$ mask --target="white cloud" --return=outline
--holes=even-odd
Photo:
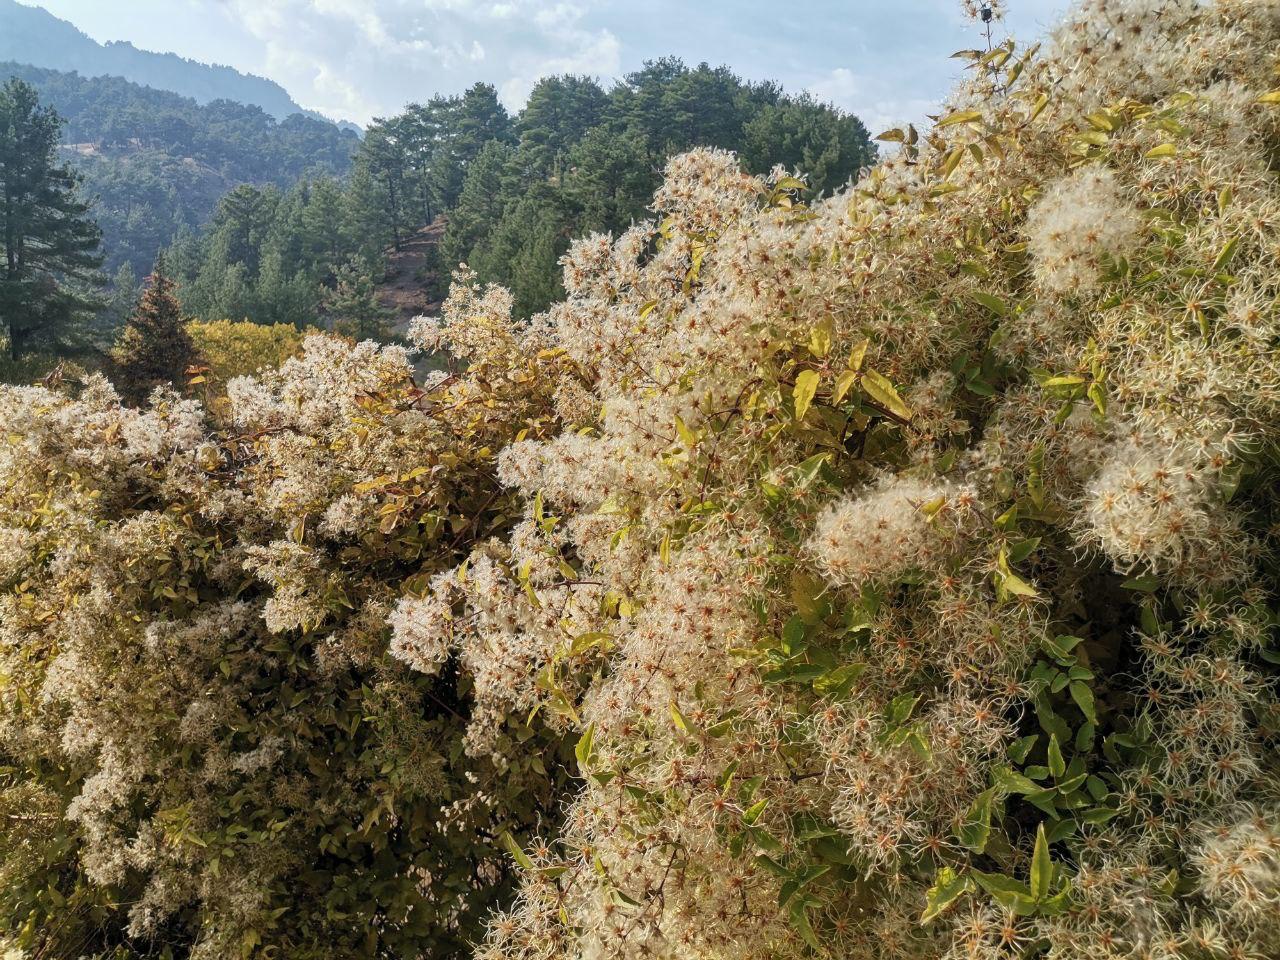
[[[904,122],[921,122],[940,102],[956,78],[959,66],[947,54],[974,41],[972,26],[960,18],[958,0],[895,0],[891,10],[871,0],[805,0],[780,15],[774,0],[522,0],[128,0],[28,0],[67,18],[99,40],[128,39],[142,47],[230,65],[277,80],[303,105],[334,117],[361,121],[398,112],[406,102],[461,91],[478,80],[495,84],[509,108],[520,107],[538,78],[552,73],[581,73],[611,80],[653,58],[675,54],[690,63],[726,64],[750,80],[777,80],[790,90],[805,89],[860,116],[873,133]],[[1024,38],[1034,37],[1068,0],[1013,0],[1009,25]]]
[[[564,72],[614,75],[620,70],[622,45],[611,31],[582,24],[596,0],[504,0],[495,3],[478,0],[226,0],[241,27],[260,45],[263,72],[282,83],[302,105],[327,114],[366,122],[374,116],[395,113],[409,100],[422,100],[436,92],[455,93],[482,79],[497,86],[509,108],[519,109],[539,76]]]
[[[919,127],[927,122],[927,115],[936,111],[942,91],[935,97],[911,96],[909,90],[898,85],[898,93],[893,93],[894,85],[874,76],[869,77],[856,74],[848,68],[839,67],[808,85],[807,90],[820,100],[834,105],[858,116],[873,136],[892,127],[913,123]]]

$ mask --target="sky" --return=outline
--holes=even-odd
[[[959,0],[817,0],[813,2],[774,0],[564,0],[22,0],[71,22],[97,41],[127,40],[139,47],[227,65],[277,81],[303,106],[330,117],[365,124],[374,117],[394,115],[407,103],[461,91],[478,80],[494,84],[507,107],[518,110],[538,77],[565,72],[595,76],[607,85],[651,59],[671,54],[691,63],[726,64],[746,79],[779,81],[789,92],[807,91],[860,117],[873,134],[906,121],[918,122],[933,111],[962,71],[950,53],[979,44],[978,29],[962,17]],[[1029,42],[1045,31],[1068,0],[1008,0],[1009,15],[999,32]]]

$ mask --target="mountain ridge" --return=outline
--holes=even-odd
[[[200,62],[172,54],[143,50],[126,41],[97,42],[69,22],[54,16],[43,8],[9,0],[0,0],[0,61],[14,61],[48,69],[76,72],[87,77],[116,76],[139,84],[189,97],[202,105],[221,99],[257,106],[279,121],[298,113],[331,122],[335,121],[299,106],[284,87],[274,81],[227,66]]]

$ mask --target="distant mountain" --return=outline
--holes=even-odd
[[[138,49],[128,42],[97,43],[70,23],[57,18],[41,8],[29,6],[10,0],[0,0],[0,61],[14,61],[52,69],[77,72],[85,76],[110,75],[186,96],[203,105],[220,98],[255,105],[279,121],[295,113],[309,113],[296,104],[284,88],[269,79],[241,73],[231,67],[205,64],[168,53],[161,54]]]
[[[0,62],[0,83],[15,76],[35,86],[42,103],[53,107],[64,120],[63,153],[86,177],[86,194],[95,200],[93,215],[102,227],[109,271],[128,261],[140,277],[149,271],[157,252],[184,230],[195,230],[208,220],[222,195],[239,184],[272,185],[285,190],[306,175],[345,176],[359,142],[358,135],[331,122],[295,113],[278,122],[260,107],[220,99],[207,103],[112,76],[93,77],[20,63]]]

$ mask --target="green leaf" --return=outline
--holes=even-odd
[[[769,799],[765,798],[751,805],[743,814],[743,822],[749,825],[754,825],[769,804]]]
[[[921,924],[928,923],[943,913],[959,897],[972,890],[973,885],[971,880],[964,876],[957,876],[950,866],[944,866],[939,870],[934,883],[926,895],[926,907],[919,921]]]
[[[1177,154],[1177,146],[1171,143],[1163,143],[1147,151],[1144,155],[1146,159],[1158,159],[1172,157]]]
[[[808,920],[806,903],[802,899],[794,902],[790,912],[790,917],[792,925],[808,945],[816,951],[821,951],[821,945]]]
[[[1023,775],[1007,767],[1001,767],[992,771],[993,785],[1003,791],[1009,793],[1016,793],[1025,795],[1037,793],[1042,791],[1042,787]]]
[[[1002,874],[990,874],[977,870],[972,870],[972,876],[977,882],[979,886],[1006,908],[1016,910],[1027,902],[1034,902],[1029,889],[1026,885]]]
[[[982,291],[975,291],[971,293],[971,298],[989,310],[997,316],[1004,317],[1009,314],[1009,305],[1002,299],[992,294]]]
[[[1152,574],[1146,574],[1127,579],[1121,585],[1122,588],[1139,592],[1153,592],[1158,589],[1160,583],[1159,578]]]
[[[1070,897],[1072,890],[1070,882],[1066,882],[1058,892],[1049,897],[1045,898],[1038,904],[1037,913],[1043,916],[1055,916],[1064,912],[1070,907]]]
[[[1070,683],[1068,688],[1070,695],[1086,718],[1091,723],[1096,723],[1095,703],[1092,690],[1085,682],[1076,680]]]
[[[1035,537],[1019,541],[1011,544],[1008,557],[1011,563],[1020,563],[1026,560],[1038,547],[1041,541],[1040,537]]]
[[[891,702],[887,711],[887,723],[891,726],[898,726],[905,722],[911,715],[919,699],[917,695],[905,693],[896,697]]]
[[[969,807],[964,820],[955,834],[963,846],[975,853],[980,853],[984,851],[990,835],[993,806],[997,790],[993,787],[982,792]]]
[[[1008,748],[1007,752],[1010,758],[1015,762],[1020,764],[1024,762],[1027,756],[1038,740],[1039,735],[1035,734],[1031,734],[1020,738]]]
[[[1092,401],[1099,415],[1105,415],[1107,410],[1107,400],[1105,387],[1100,381],[1094,380],[1088,387],[1086,393],[1087,397]]]
[[[907,736],[907,743],[922,761],[929,764],[932,760],[932,751],[928,741],[919,728],[919,724],[915,726]]]
[[[523,850],[508,830],[501,834],[501,841],[520,867],[529,870],[534,869],[534,863]]]
[[[1051,735],[1048,747],[1048,759],[1049,771],[1055,779],[1061,778],[1066,771],[1066,766],[1057,737],[1053,735]]]
[[[1234,237],[1227,241],[1215,259],[1212,269],[1215,273],[1228,264],[1234,256],[1239,244],[1239,237]]]
[[[1050,855],[1048,842],[1045,832],[1044,824],[1042,821],[1038,826],[1031,866],[1030,889],[1032,897],[1038,900],[1044,899],[1049,893],[1052,883],[1054,868]]]
[[[820,695],[838,697],[847,694],[853,685],[866,669],[866,663],[848,663],[840,666],[824,674],[813,681],[813,690]]]

